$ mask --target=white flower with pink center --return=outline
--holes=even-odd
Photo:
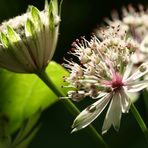
[[[139,66],[139,68],[133,70],[133,65],[131,61],[131,56],[139,47],[139,45],[127,36],[126,33],[122,34],[120,32],[120,26],[110,27],[106,30],[102,32],[103,39],[101,42],[96,36],[92,36],[92,37],[89,43],[83,36],[81,41],[77,40],[77,41],[73,43],[73,49],[70,53],[77,57],[79,60],[79,62],[70,61],[66,60],[64,66],[68,68],[70,72],[70,76],[65,78],[66,81],[69,82],[69,87],[73,89],[68,92],[68,97],[75,101],[79,101],[83,99],[88,96],[95,100],[98,99],[97,101],[89,106],[85,109],[78,115],[74,121],[72,133],[86,127],[98,117],[105,108],[109,105],[105,118],[102,129],[102,133],[106,133],[112,125],[118,131],[120,126],[120,122],[122,113],[128,113],[130,108],[131,102],[129,95],[131,93],[140,91],[148,86],[148,80],[141,80],[139,79],[148,73],[148,63],[144,63]]]

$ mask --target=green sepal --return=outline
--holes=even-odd
[[[27,12],[26,10],[27,13],[31,12],[32,6],[33,5],[28,5]]]
[[[49,26],[51,30],[54,30],[55,25],[54,24],[54,17],[52,12],[51,11],[49,18]]]
[[[58,12],[58,0],[51,0],[51,2],[53,6],[53,14],[56,14],[57,16]]]
[[[15,43],[20,41],[20,37],[19,36],[14,30],[11,26],[7,26],[7,36],[10,42],[11,43]]]
[[[53,11],[54,7],[53,9],[53,4],[52,0],[51,0],[49,6],[49,26],[51,30],[53,30],[55,26],[54,23],[54,16]]]
[[[31,37],[34,35],[35,27],[33,23],[30,19],[27,19],[25,26],[25,33]]]
[[[60,1],[59,10],[59,16],[61,16],[61,12],[62,8],[63,0]]]
[[[45,0],[44,10],[47,11],[48,11],[49,7],[49,5],[48,0]]]
[[[8,39],[7,35],[2,32],[0,34],[0,39],[2,43],[5,48],[8,48],[10,44]]]
[[[34,24],[37,28],[41,26],[41,23],[40,12],[36,7],[32,6],[31,8],[31,12],[32,18]]]

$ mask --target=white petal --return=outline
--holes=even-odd
[[[148,80],[148,74],[146,74],[143,78],[144,80]],[[148,87],[146,89],[148,92]]]
[[[139,81],[141,80],[135,81],[130,81],[127,83],[126,84],[127,86],[131,86],[138,85],[148,84],[148,79],[144,79],[146,80],[143,80]]]
[[[127,92],[137,92],[142,90],[147,87],[148,87],[148,80],[144,80],[142,81],[138,81],[132,82],[127,84]]]
[[[139,93],[137,92],[131,92],[133,93],[129,92],[126,92],[127,95],[132,103],[133,103],[137,101],[139,97]]]
[[[133,67],[133,63],[131,61],[131,63],[127,65],[125,72],[124,71],[123,81],[127,79],[131,73]]]
[[[128,113],[131,103],[130,99],[126,94],[123,89],[121,89],[120,94],[121,100],[121,104],[122,112],[124,113]]]
[[[131,75],[126,81],[126,82],[130,82],[129,81],[138,79],[143,76],[147,73],[148,73],[148,62],[144,63],[140,66],[142,66],[146,68],[146,70],[142,71],[144,72],[140,71],[140,68],[138,68],[138,70]]]
[[[113,97],[108,110],[103,124],[102,130],[102,134],[106,133],[111,126],[112,125],[114,126],[115,130],[116,130],[118,131],[120,126],[121,112],[121,105],[120,101],[121,102],[119,93],[115,93],[115,95]]]
[[[95,98],[98,99],[103,97],[108,94],[104,92],[101,93]]]
[[[97,101],[85,109],[78,115],[74,121],[74,124],[73,122],[72,128],[75,128],[71,131],[74,132],[86,127],[87,126],[98,117],[107,105],[109,103],[111,96],[111,94],[107,94],[107,95]]]

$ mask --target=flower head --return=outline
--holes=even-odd
[[[139,78],[145,75],[148,71],[148,63],[142,63],[134,72],[132,68],[131,55],[139,48],[139,44],[127,36],[125,32],[121,34],[120,30],[120,26],[112,26],[107,29],[102,31],[102,41],[97,38],[96,36],[92,36],[91,40],[87,41],[83,36],[81,41],[78,40],[71,45],[73,45],[73,49],[71,53],[79,59],[79,62],[70,61],[66,60],[64,66],[68,68],[70,72],[70,76],[64,79],[69,82],[69,86],[73,90],[68,92],[68,97],[75,101],[79,101],[88,96],[95,100],[98,99],[97,101],[82,111],[76,118],[73,124],[73,132],[81,129],[87,126],[98,117],[108,104],[110,104],[104,121],[102,129],[102,133],[107,132],[111,125],[118,131],[120,126],[121,113],[127,113],[129,110],[131,102],[128,93],[137,92],[143,89],[148,86],[147,80],[140,81]]]
[[[36,7],[32,6],[30,6],[28,10],[25,14],[16,17],[7,21],[3,22],[0,28],[0,66],[12,71],[22,73],[33,73],[40,70],[44,70],[51,59],[54,53],[56,47],[58,34],[59,25],[60,19],[59,15],[58,10],[57,0],[51,0],[49,6],[46,0],[45,8],[43,11],[39,11]]]
[[[106,17],[105,22],[109,25],[119,25],[121,26],[120,33],[122,34],[126,31],[128,35],[139,43],[140,48],[137,49],[135,53],[131,56],[133,63],[138,64],[143,62],[147,60],[148,56],[148,35],[148,13],[147,15],[148,11],[147,7],[146,9],[141,5],[139,5],[139,7],[137,9],[135,8],[131,5],[129,5],[128,8],[123,7],[122,12],[122,16],[120,16],[115,10],[112,14],[112,18],[111,20],[107,18]],[[102,38],[102,37],[100,33],[100,29],[96,29],[96,33],[98,37]]]

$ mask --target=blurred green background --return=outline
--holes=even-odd
[[[62,18],[60,30],[59,40],[56,52],[53,59],[59,63],[63,63],[63,57],[66,56],[66,52],[71,48],[71,44],[73,41],[81,36],[86,36],[87,39],[93,31],[102,21],[104,17],[110,17],[110,12],[115,9],[120,12],[121,6],[126,6],[131,3],[135,6],[140,3],[146,5],[148,4],[148,0],[111,0],[113,1],[105,0],[63,0],[62,13]],[[66,148],[78,148],[82,147],[89,148],[98,148],[97,144],[87,133],[85,129],[73,134],[70,134],[71,130],[71,125],[74,119],[64,108],[61,103],[57,103],[45,111],[44,111],[41,117],[40,121],[42,125],[38,133],[28,148],[57,148],[61,147]],[[120,130],[117,134],[112,128],[107,134],[103,135],[103,137],[108,144],[113,148],[147,148],[148,146],[145,141],[144,137],[137,123],[130,112],[129,114],[125,114],[122,118]],[[0,0],[0,20],[1,22],[8,19],[23,13],[26,11],[28,5],[33,5],[42,10],[44,6],[44,0]],[[148,126],[148,117],[145,111],[145,106],[142,97],[136,102],[136,106],[137,106],[145,121]],[[92,123],[101,134],[101,128],[103,120],[105,113]],[[88,105],[90,102],[89,100],[85,102],[77,103],[76,104],[81,110]]]

